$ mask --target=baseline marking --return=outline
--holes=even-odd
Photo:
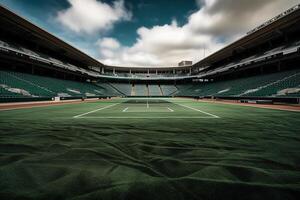
[[[216,119],[216,117],[209,116],[205,117],[194,117],[190,116],[192,117],[187,116],[185,117],[186,116],[178,117],[120,117],[122,116],[118,117],[90,117],[86,116],[88,117],[80,117],[80,119]]]
[[[126,112],[129,108],[128,106],[127,108],[126,108],[121,112]]]
[[[206,114],[215,118],[221,118],[218,116],[207,112],[194,108],[184,105],[176,103],[174,104],[176,104],[183,107],[196,111]]]
[[[170,112],[174,112],[174,110],[168,107],[167,108]]]
[[[117,104],[113,104],[102,108],[98,109],[88,112],[78,115],[77,115],[72,118],[79,118],[85,115],[99,111],[112,107],[117,105],[121,103],[115,103]]]

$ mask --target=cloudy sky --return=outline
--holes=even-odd
[[[174,66],[182,60],[191,60],[195,62],[212,53],[244,35],[250,30],[278,14],[299,3],[299,0],[198,0],[98,0],[49,0],[45,1],[37,0],[0,0],[0,3],[60,38],[64,40],[105,64],[114,65],[147,66]]]

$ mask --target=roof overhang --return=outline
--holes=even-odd
[[[78,62],[78,63],[82,63],[86,66],[103,66],[103,64],[91,57],[69,44],[50,33],[43,29],[35,25],[29,21],[18,15],[12,11],[0,5],[0,23],[2,27],[5,26],[5,30],[21,38],[26,36],[26,40],[29,40],[34,43],[44,48],[49,49],[55,52],[62,54],[66,57]]]
[[[250,48],[267,40],[274,36],[277,36],[283,33],[280,31],[286,28],[290,27],[300,21],[300,4],[292,8],[294,10],[287,14],[276,20],[268,20],[272,22],[264,26],[260,26],[260,28],[249,32],[248,34],[227,46],[220,50],[214,53],[200,61],[194,64],[194,66],[208,66],[213,63],[227,58],[228,57],[232,56],[234,52],[244,49]],[[285,13],[291,10],[291,9],[285,12]]]

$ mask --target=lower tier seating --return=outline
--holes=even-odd
[[[138,84],[120,83],[93,83],[65,80],[11,71],[0,70],[0,98],[18,98],[55,97],[88,97],[111,96],[195,96],[234,97],[300,97],[300,69],[286,71],[232,80],[214,82],[212,83],[185,84],[179,85]]]
[[[79,97],[108,96],[112,96],[112,89],[107,87],[107,85],[98,85],[90,83],[65,80],[35,75],[17,72],[12,71],[8,71],[0,70],[0,98],[7,98],[30,97]]]
[[[142,84],[136,84],[134,85],[135,91],[135,96],[148,96],[148,93],[146,85]]]
[[[132,87],[131,84],[127,83],[111,83],[110,85],[114,88],[121,94],[127,96],[131,96]]]
[[[152,85],[148,85],[149,91],[149,96],[162,96],[162,93],[159,87],[159,85],[154,85],[150,84]]]
[[[177,92],[179,90],[173,85],[160,85],[161,88],[164,96],[170,96]]]
[[[270,74],[232,80],[224,81],[220,81],[212,83],[204,83],[184,85],[179,85],[177,86],[179,90],[176,94],[178,96],[204,96],[227,97],[300,97],[300,69],[292,70]]]

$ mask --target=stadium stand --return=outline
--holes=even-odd
[[[26,80],[25,75],[20,73],[14,72],[4,71],[0,71],[1,95],[2,99],[4,97],[12,98],[17,97],[44,97],[55,96],[55,92],[36,84],[35,81],[37,81],[38,77],[35,77],[31,79],[31,81]]]
[[[161,90],[160,89],[158,85],[150,84],[148,85],[149,91],[149,96],[162,96]]]
[[[126,96],[194,96],[208,97],[212,96],[217,97],[300,97],[300,69],[281,72],[232,80],[207,83],[191,84],[177,85],[177,88],[173,85],[165,85],[149,84],[148,87],[144,84],[136,84],[132,88],[131,84],[121,83],[115,83],[111,84],[105,83],[98,83],[96,84],[65,80],[11,71],[0,71],[1,79],[0,77],[1,98],[8,97],[10,98],[15,97],[84,97],[109,96],[122,96],[122,94]],[[133,89],[136,91],[132,94]]]
[[[177,90],[176,86],[172,85],[160,85],[160,87],[162,90],[163,95],[166,96],[172,96],[178,89]]]
[[[82,74],[86,74],[92,76],[97,77],[99,76],[96,72],[78,67],[69,63],[64,62],[52,57],[46,55],[42,53],[38,53],[34,51],[30,50],[15,43],[8,42],[6,41],[0,40],[0,49],[3,51],[10,51],[22,56],[27,56],[31,59],[47,64],[52,65],[59,68],[74,72],[78,72]]]
[[[219,97],[264,97],[295,96],[299,95],[300,86],[300,70],[292,70],[276,73],[251,77],[232,80],[215,82],[213,83],[205,83],[190,85],[178,85],[179,91],[175,94],[178,96],[199,96],[206,97],[210,96]]]
[[[148,96],[147,93],[147,88],[145,84],[135,84],[135,96]]]
[[[242,59],[233,61],[228,64],[222,65],[216,68],[211,69],[207,68],[208,70],[201,71],[198,75],[198,77],[204,77],[208,76],[217,75],[217,74],[227,72],[234,69],[235,70],[242,68],[246,68],[247,66],[259,63],[264,63],[269,61],[270,60],[274,60],[283,56],[287,56],[287,55],[299,52],[300,48],[300,41],[297,40],[290,43],[290,44],[274,47],[270,50],[266,50],[263,52],[252,55]]]
[[[4,71],[0,70],[0,79],[1,97],[7,97],[11,98],[16,97],[87,97],[110,96],[116,94],[107,84],[101,84],[95,85],[95,84],[73,81],[59,79],[41,76],[34,75],[23,73],[11,71]]]
[[[131,88],[132,88],[131,84],[121,83],[111,83],[110,85],[121,94],[127,96],[131,96]]]
[[[107,83],[96,83],[96,85],[100,88],[96,89],[98,90],[103,94],[105,94],[111,97],[116,96],[122,96],[121,93],[120,93],[109,84]]]

